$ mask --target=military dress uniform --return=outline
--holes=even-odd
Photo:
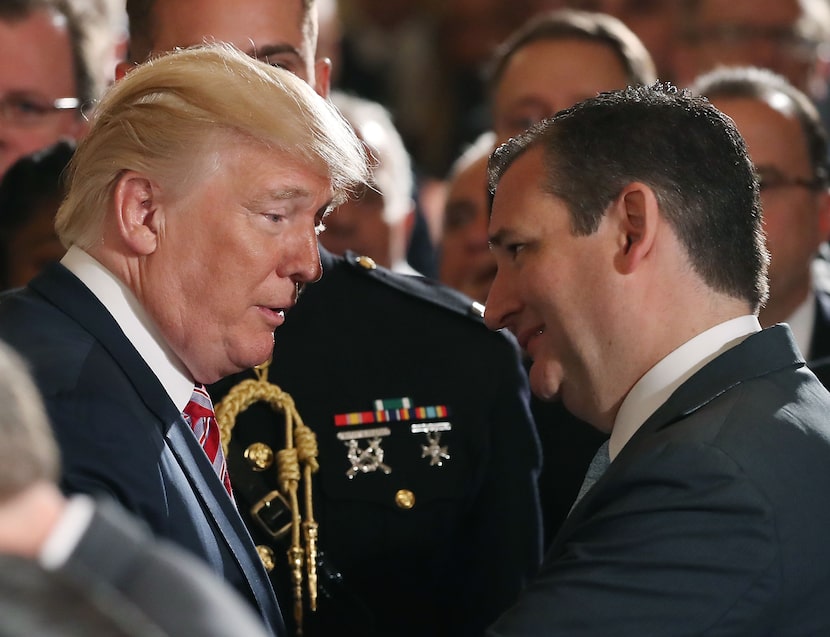
[[[290,394],[304,423],[317,434],[319,470],[313,475],[313,516],[319,524],[319,598],[317,612],[304,611],[305,635],[416,636],[477,635],[514,601],[541,560],[541,530],[537,483],[541,452],[530,412],[527,381],[515,341],[508,335],[490,332],[482,323],[482,307],[460,294],[425,278],[396,275],[353,253],[341,258],[322,252],[324,277],[305,290],[279,330],[267,379]],[[266,562],[273,561],[272,578],[287,622],[292,622],[290,570],[285,559],[287,540],[276,537],[288,518],[276,493],[279,483],[270,456],[286,443],[282,417],[265,403],[255,403],[238,415],[230,437],[228,463],[238,505]],[[251,372],[226,379],[210,389],[215,403]]]

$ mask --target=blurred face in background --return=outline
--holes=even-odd
[[[561,110],[603,91],[624,88],[628,83],[627,72],[613,50],[603,43],[577,38],[536,40],[522,47],[511,56],[492,95],[493,125],[498,141],[502,142]]]
[[[769,69],[787,78],[793,85],[809,94],[811,81],[817,60],[816,47],[803,39],[800,27],[802,8],[799,0],[698,0],[691,25],[690,41],[685,46],[684,62],[687,67],[681,80],[687,80],[718,66],[755,66]]]
[[[460,169],[449,181],[443,221],[443,231],[439,277],[442,282],[466,294],[475,300],[484,303],[496,273],[496,262],[489,250],[488,237],[488,215],[487,170],[488,154],[484,154],[470,164]]]
[[[86,131],[86,125],[77,107],[60,109],[62,98],[77,98],[70,40],[64,18],[46,10],[36,10],[23,20],[7,22],[0,20],[0,125],[0,176],[19,158],[51,145],[64,138],[77,139]]]
[[[788,319],[794,310],[806,299],[812,288],[811,265],[821,242],[827,239],[830,232],[830,198],[825,188],[813,184],[815,173],[811,164],[804,132],[798,119],[791,110],[789,98],[777,92],[770,100],[739,97],[716,97],[711,100],[715,106],[732,118],[746,142],[750,156],[760,176],[764,223],[771,260],[769,270],[770,297],[760,316],[762,324],[768,325]]]
[[[155,25],[152,47],[154,53],[163,53],[178,47],[197,45],[207,40],[226,42],[265,62],[285,68],[304,80],[323,96],[328,96],[330,71],[329,63],[323,60],[315,61],[316,41],[308,34],[304,24],[305,17],[302,0],[245,0],[241,2],[229,2],[225,0],[156,0],[153,9],[153,21]]]
[[[608,14],[618,18],[637,35],[651,55],[656,65],[659,79],[674,81],[676,76],[675,65],[675,52],[682,20],[682,0],[597,0],[583,4],[583,8]]]

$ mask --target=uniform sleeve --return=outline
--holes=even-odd
[[[540,446],[529,406],[529,391],[527,377],[521,365],[518,350],[511,341],[505,340],[501,359],[493,363],[492,410],[488,421],[481,424],[488,428],[486,459],[481,465],[481,484],[466,527],[470,535],[466,541],[468,566],[464,575],[467,582],[460,585],[466,592],[458,610],[466,616],[466,621],[459,623],[468,627],[471,634],[481,634],[486,626],[515,601],[520,591],[538,570],[542,552],[541,514],[537,483],[541,462]]]

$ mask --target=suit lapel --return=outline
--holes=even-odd
[[[614,474],[636,460],[639,455],[638,447],[653,434],[679,421],[743,382],[789,367],[796,368],[805,365],[788,326],[778,325],[754,334],[710,362],[679,387],[638,430],[611,464],[605,474],[595,483],[594,487],[581,501],[561,527],[549,551],[552,556],[561,552],[567,539],[584,517],[584,512],[590,509],[590,504],[602,490],[602,484],[613,479]]]
[[[92,292],[76,277],[60,264],[53,264],[30,283],[30,287],[89,331],[108,352],[130,380],[141,399],[157,419],[157,423],[193,489],[201,501],[203,510],[213,521],[247,581],[260,607],[267,617],[279,616],[279,612],[264,567],[253,549],[253,543],[238,513],[219,479],[206,479],[215,475],[214,471],[188,426],[151,369],[126,337],[115,320]]]
[[[626,447],[639,438],[647,436],[687,416],[743,382],[764,376],[787,367],[799,367],[805,365],[788,326],[778,325],[752,335],[739,344],[714,359],[679,387],[669,398],[641,427]]]
[[[93,335],[130,380],[147,408],[165,425],[163,433],[180,415],[155,375],[144,360],[126,337],[117,322],[94,294],[76,277],[60,264],[53,264],[30,283],[29,287],[44,297]]]
[[[227,546],[248,582],[257,603],[267,617],[273,617],[279,613],[267,574],[259,557],[247,548],[253,546],[253,542],[237,510],[211,465],[183,418],[178,418],[168,430],[167,439],[173,452],[183,469],[193,489],[201,499],[205,509],[211,517],[224,538]]]

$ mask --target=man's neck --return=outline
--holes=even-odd
[[[46,482],[40,482],[32,485],[10,498],[0,501],[0,552],[18,555],[29,558],[36,558],[66,505],[66,500],[55,486]]]

